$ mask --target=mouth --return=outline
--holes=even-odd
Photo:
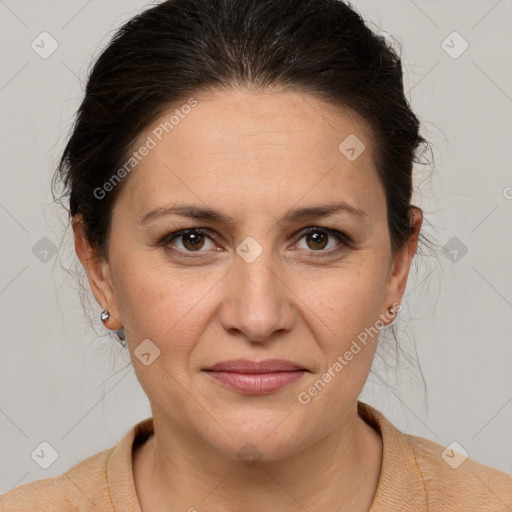
[[[244,359],[238,359],[218,363],[203,370],[207,375],[222,386],[244,394],[263,394],[277,391],[301,379],[308,370],[300,365],[289,361],[276,359],[260,361],[252,361]]]

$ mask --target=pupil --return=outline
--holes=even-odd
[[[321,247],[315,247],[321,249],[325,247],[326,245],[326,240],[327,238],[324,233],[319,233],[317,232],[309,235],[313,241],[313,244],[321,244]],[[322,238],[324,243],[322,245]]]
[[[184,235],[186,241],[184,244],[188,249],[195,250],[199,249],[203,246],[202,245],[201,243],[198,248],[195,244],[198,244],[200,240],[202,235],[194,233],[191,233]],[[189,240],[193,240],[190,243]]]

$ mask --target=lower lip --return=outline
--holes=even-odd
[[[230,372],[224,371],[207,371],[206,373],[215,380],[225,386],[236,391],[248,394],[261,394],[273,392],[281,389],[295,382],[301,378],[306,370],[299,370],[297,371],[287,371],[255,374]]]

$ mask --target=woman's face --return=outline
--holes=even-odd
[[[368,375],[378,340],[374,327],[391,322],[385,311],[401,300],[415,244],[393,257],[391,253],[384,192],[372,163],[372,140],[365,124],[351,113],[297,93],[254,93],[238,90],[197,96],[195,107],[173,108],[142,135],[135,151],[146,144],[147,152],[129,176],[113,210],[108,262],[88,271],[96,298],[112,314],[110,328],[124,326],[135,372],[150,401],[155,419],[183,435],[198,439],[234,459],[248,442],[265,459],[281,459],[327,436],[351,414]],[[246,376],[233,385],[233,375],[205,371],[214,364],[240,358],[252,361],[279,359],[297,364],[303,371],[263,378]],[[170,239],[173,232],[198,229],[192,232]],[[161,129],[177,109],[181,115]],[[277,387],[282,376],[294,376]],[[177,209],[165,215],[165,208]]]

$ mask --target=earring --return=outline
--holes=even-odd
[[[125,348],[127,344],[125,334],[124,328],[122,326],[120,329],[116,330],[116,332],[118,339],[119,343]],[[110,314],[107,310],[103,310],[100,317],[102,322],[106,323],[110,316]]]
[[[125,333],[124,328],[122,328],[116,331],[119,343],[125,348],[127,344],[125,336]]]
[[[401,309],[401,304],[399,304],[397,308],[391,307],[387,309],[387,313],[392,319],[390,323],[393,323],[395,318],[397,314]]]

